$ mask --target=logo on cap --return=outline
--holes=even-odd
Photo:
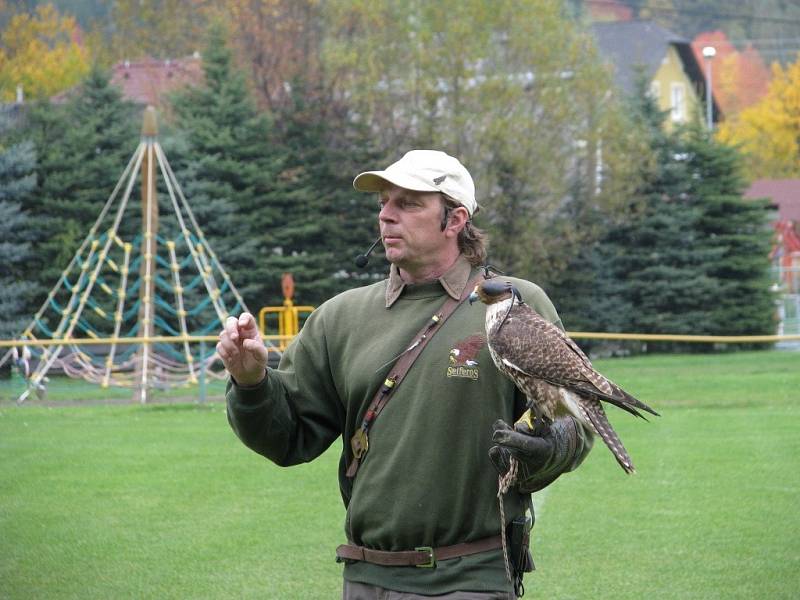
[[[439,185],[446,179],[447,175],[448,174],[446,174],[439,177],[433,179],[434,184],[438,186]]]

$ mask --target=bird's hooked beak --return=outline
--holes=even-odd
[[[478,288],[477,284],[471,293],[468,297],[469,304],[471,305],[475,302],[479,300],[479,297],[477,292]]]

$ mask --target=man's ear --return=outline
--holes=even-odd
[[[444,232],[447,237],[456,237],[466,225],[469,219],[469,214],[466,208],[461,206],[449,210],[448,218]]]

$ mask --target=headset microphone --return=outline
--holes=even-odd
[[[359,255],[355,258],[355,263],[356,267],[360,268],[364,268],[368,264],[369,260],[369,256],[375,248],[381,241],[383,237],[378,237],[369,248],[365,254]]]

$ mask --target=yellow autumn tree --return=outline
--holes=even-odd
[[[787,178],[800,177],[800,59],[784,68],[777,63],[772,66],[772,79],[766,95],[761,101],[722,123],[718,131],[718,139],[726,143],[739,146],[746,155],[746,173],[751,179],[768,178]]]
[[[0,100],[7,102],[15,100],[17,87],[21,85],[26,98],[46,98],[75,85],[88,73],[90,64],[88,49],[81,43],[81,33],[74,17],[60,14],[53,5],[47,4],[38,7],[34,14],[22,13],[14,15],[0,37]]]

